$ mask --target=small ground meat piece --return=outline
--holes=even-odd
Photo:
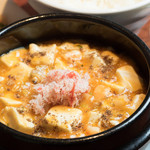
[[[42,81],[42,83],[35,85],[35,90],[37,91],[37,95],[35,95],[35,98],[30,101],[30,106],[31,104],[32,108],[36,114],[41,114],[45,113],[45,106],[50,105],[48,106],[60,105],[64,105],[73,107],[79,104],[79,102],[83,93],[87,92],[89,89],[89,81],[88,83],[89,75],[87,74],[86,73],[82,79],[79,74],[75,71],[67,70],[63,70],[59,69],[57,70],[52,70],[48,73],[46,78]]]

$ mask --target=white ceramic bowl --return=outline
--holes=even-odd
[[[66,0],[66,3],[62,1],[65,1],[63,0],[36,0],[42,3],[52,7],[62,10],[67,11],[78,13],[95,14],[103,14],[118,13],[126,11],[128,11],[142,7],[148,5],[146,4],[150,4],[150,0],[144,0],[133,5],[133,4],[130,6],[125,5],[127,6],[120,8],[114,5],[117,8],[110,8],[112,9],[106,8],[105,9],[103,5],[100,9],[100,5],[96,4],[97,2],[93,0],[90,1],[86,0],[75,0],[69,1],[71,0]],[[102,2],[108,0],[101,0]],[[90,4],[95,3],[93,6]],[[125,2],[120,2],[123,3]],[[125,3],[128,4],[130,3]],[[70,2],[72,3],[69,3]]]
[[[97,9],[85,9],[84,7],[82,10],[80,6],[72,5],[66,5],[59,3],[58,3],[54,0],[29,0],[30,4],[40,13],[59,12],[66,12],[78,13],[94,15],[106,18],[122,25],[127,27],[132,30],[135,30],[144,24],[146,21],[144,17],[149,14],[150,14],[150,0],[143,0],[143,1],[136,4],[137,5],[133,5],[120,9],[114,9],[103,11],[105,10]]]

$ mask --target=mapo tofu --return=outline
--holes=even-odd
[[[54,42],[40,43],[32,43],[26,48],[21,48],[13,50],[6,54],[3,54],[0,58],[0,121],[4,124],[12,128],[31,135],[50,138],[74,138],[96,134],[111,128],[117,125],[126,119],[136,111],[141,104],[145,97],[145,85],[142,77],[138,74],[136,65],[128,58],[115,52],[115,49],[103,46],[92,46],[86,42],[72,42],[68,41],[62,42]]]

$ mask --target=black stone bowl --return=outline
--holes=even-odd
[[[118,53],[123,53],[134,60],[138,67],[140,71],[140,75],[142,75],[145,80],[147,88],[147,93],[145,99],[141,105],[134,114],[124,121],[118,125],[106,131],[96,134],[89,136],[79,138],[67,139],[61,139],[43,138],[25,134],[12,129],[0,123],[0,145],[2,149],[20,150],[37,149],[47,150],[45,149],[54,150],[62,149],[67,150],[92,150],[102,150],[109,149],[113,150],[120,149],[137,149],[143,145],[149,139],[150,135],[150,93],[149,88],[150,84],[150,52],[147,46],[136,35],[124,28],[112,22],[105,20],[101,18],[96,18],[92,16],[79,15],[71,14],[47,14],[25,19],[15,23],[7,27],[0,31],[0,54],[5,53],[12,49],[17,47],[24,46],[32,42],[51,39],[55,38],[56,39],[68,37],[80,38],[87,39],[91,41],[101,43],[112,46],[119,50]]]

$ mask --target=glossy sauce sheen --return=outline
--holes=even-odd
[[[30,44],[28,48],[21,48],[13,50],[8,53],[1,56],[0,61],[0,121],[10,127],[19,131],[41,137],[56,138],[75,138],[90,135],[104,131],[117,125],[123,121],[136,111],[144,99],[146,91],[143,79],[137,74],[138,69],[132,61],[124,56],[116,54],[114,49],[110,47],[97,46],[93,47],[87,42],[73,42],[49,42],[41,44]]]

